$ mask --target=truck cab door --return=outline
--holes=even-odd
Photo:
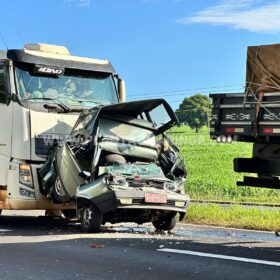
[[[8,104],[8,97],[10,94],[10,87],[9,70],[8,62],[0,60],[0,115],[1,119],[0,124],[0,132],[1,130],[0,137],[0,186],[7,186],[7,178],[8,168],[11,156],[11,150],[12,128],[12,121],[13,117],[12,112],[12,102]]]

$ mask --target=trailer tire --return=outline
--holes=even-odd
[[[157,219],[158,220],[152,222],[152,223],[156,230],[172,230],[175,226],[177,221],[176,216],[177,213],[175,212],[173,212],[167,215],[161,216]]]
[[[89,233],[94,232],[98,232],[100,231],[100,227],[102,223],[103,218],[103,214],[102,213],[96,206],[92,204],[87,204],[89,205],[82,205],[79,211],[80,215],[81,229],[83,232]]]

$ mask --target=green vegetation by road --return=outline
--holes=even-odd
[[[205,224],[219,226],[239,228],[260,230],[275,231],[280,232],[280,211],[276,209],[272,209],[250,208],[239,206],[221,207],[223,206],[207,204],[209,205],[198,205],[194,204],[189,207],[187,215],[185,219],[187,223],[201,224]]]
[[[233,159],[236,157],[251,157],[252,144],[248,143],[233,142],[232,144],[218,144],[214,141],[210,139],[207,128],[203,128],[198,134],[186,126],[180,126],[172,129],[168,134],[179,147],[187,165],[188,175],[185,187],[186,191],[192,199],[210,200],[238,202],[244,202],[276,204],[280,204],[280,190],[238,187],[236,185],[236,180],[242,180],[243,174],[238,174],[233,171]],[[185,219],[186,222],[192,223],[213,225],[261,230],[280,231],[280,212],[279,208],[273,209],[251,208],[239,206],[226,207],[208,204],[204,205],[191,204]]]
[[[240,187],[236,187],[236,180],[242,180],[242,174],[233,172],[233,159],[236,157],[251,157],[252,144],[248,143],[233,142],[232,144],[217,144],[216,141],[210,139],[208,131],[206,127],[202,129],[199,133],[196,133],[187,126],[175,127],[168,133],[174,142],[178,145],[185,160],[188,172],[188,176],[185,186],[186,192],[190,195],[192,199],[201,199],[227,201],[242,202],[275,203],[280,203],[280,190]]]

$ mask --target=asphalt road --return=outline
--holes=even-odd
[[[220,228],[178,224],[175,230],[170,233],[166,232],[160,233],[155,232],[151,225],[137,226],[133,224],[111,225],[106,225],[99,234],[81,234],[77,222],[68,223],[64,220],[37,216],[40,212],[4,212],[0,219],[0,279],[41,279],[118,279],[122,280],[143,279],[169,279],[173,280],[178,279],[266,279],[280,279],[280,238],[273,233],[268,233],[252,231],[234,230]],[[29,214],[29,216],[18,216],[23,214]]]

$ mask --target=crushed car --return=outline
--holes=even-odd
[[[58,145],[39,172],[41,180],[41,192],[55,203],[76,202],[77,216],[80,220],[82,232],[97,232],[103,223],[133,222],[140,223],[151,222],[157,230],[170,230],[174,228],[178,213],[180,221],[185,216],[190,199],[184,189],[184,183],[187,174],[184,162],[180,155],[179,150],[164,132],[177,124],[177,118],[169,104],[164,99],[151,99],[95,107],[82,113],[76,123],[68,140]]]

